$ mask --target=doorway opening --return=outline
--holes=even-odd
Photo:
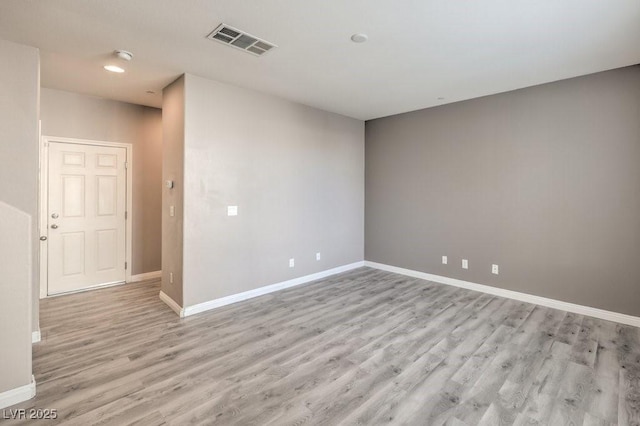
[[[130,282],[131,278],[132,234],[132,144],[43,136],[41,144],[40,221],[41,239],[40,298]]]

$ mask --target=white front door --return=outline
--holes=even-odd
[[[125,281],[126,235],[126,148],[55,142],[49,142],[48,159],[48,295],[80,290],[91,287]]]

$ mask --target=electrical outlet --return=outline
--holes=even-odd
[[[462,259],[462,268],[464,269],[468,269],[468,260],[466,259]]]
[[[442,256],[442,264],[446,264],[444,265],[448,264],[448,257],[446,256]]]
[[[499,266],[497,264],[493,264],[492,267],[492,273],[498,275],[499,273]]]
[[[237,216],[238,214],[238,206],[228,206],[227,211],[228,216]]]
[[[296,259],[292,258],[290,259],[289,260],[289,267],[292,268],[295,266],[295,260]]]
[[[170,217],[174,217],[175,215],[175,206],[171,205],[170,207],[169,205],[169,213]]]
[[[321,253],[319,252],[317,253],[316,254],[316,259],[317,261],[321,260]]]

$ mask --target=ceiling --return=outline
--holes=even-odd
[[[385,116],[640,63],[640,0],[302,0],[115,0],[103,1],[71,0],[1,0],[0,5],[0,38],[41,48],[41,85],[150,106],[161,106],[161,88],[184,72],[268,93],[325,110],[364,120]],[[205,38],[222,22],[277,44],[278,48],[260,58]],[[124,74],[111,74],[101,68],[112,58],[113,49],[127,49],[136,55]],[[360,32],[368,34],[369,41],[360,45],[350,41],[350,35]]]

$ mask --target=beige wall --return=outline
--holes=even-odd
[[[2,270],[2,277],[0,281],[0,337],[3,343],[0,347],[0,394],[5,391],[23,386],[30,383],[32,358],[31,353],[31,317],[32,292],[28,290],[32,277],[32,217],[24,212],[0,201],[0,232],[3,238],[0,242],[0,266]]]
[[[640,67],[636,66],[376,120],[366,123],[366,260],[378,262],[633,315],[640,315],[640,105]],[[500,275],[491,275],[492,263],[500,266]],[[469,270],[461,269],[461,258],[469,259]],[[441,255],[449,255],[449,265],[441,265]]]
[[[183,198],[184,178],[185,102],[185,84],[184,77],[181,77],[163,89],[163,182],[169,180],[174,182],[174,188],[170,189],[163,185],[162,194],[162,265],[163,263],[162,291],[180,305],[183,306],[183,283],[182,279],[183,261]],[[175,216],[169,216],[170,205],[175,207]],[[169,279],[172,272],[173,282]]]
[[[41,97],[42,135],[114,142],[131,143],[133,147],[133,208],[132,275],[161,270],[161,211],[162,159],[162,110],[63,91],[43,88]]]
[[[162,196],[162,143],[163,139],[162,118],[162,113],[160,109],[143,107],[139,131],[139,137],[136,143],[139,149],[134,155],[133,185],[134,203],[133,228],[134,234],[132,260],[134,274],[162,270],[161,254],[162,236],[161,222]]]
[[[0,392],[30,384],[32,371],[31,360],[32,303],[38,304],[32,290],[38,286],[37,249],[38,179],[38,107],[39,85],[39,54],[37,49],[0,40],[0,149],[0,267],[0,365]]]
[[[185,84],[186,104],[185,123],[184,196],[184,305],[188,306],[363,260],[364,218],[364,122],[247,90],[187,74]],[[240,214],[235,217],[227,216],[228,205],[238,205]],[[295,258],[295,268],[288,268],[289,258]],[[322,260],[316,261],[315,252],[321,252]]]

